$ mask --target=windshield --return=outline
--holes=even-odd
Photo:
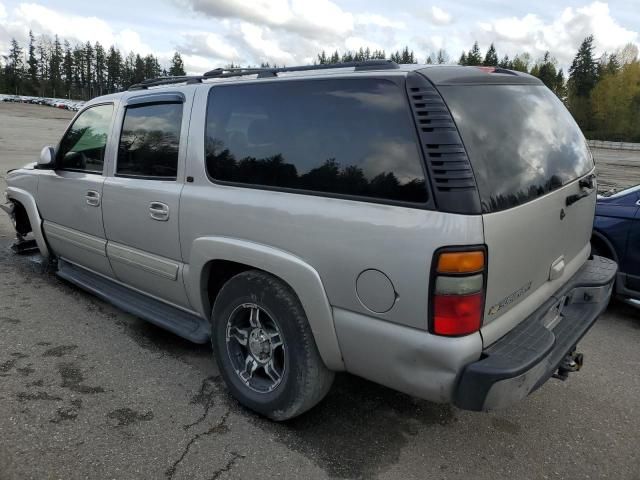
[[[593,167],[593,161],[582,133],[570,114],[559,99],[544,86],[526,85],[467,85],[463,86],[442,86],[440,90],[456,122],[469,156],[478,185],[483,212],[487,213],[514,207],[546,194],[588,173]]]

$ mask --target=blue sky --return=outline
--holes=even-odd
[[[453,61],[477,39],[483,52],[493,41],[500,55],[528,52],[535,61],[548,49],[566,69],[580,42],[589,32],[595,34],[598,53],[614,51],[629,42],[640,45],[640,8],[637,0],[595,1],[561,0],[540,0],[527,3],[503,0],[446,2],[442,1],[320,0],[154,0],[91,2],[56,0],[25,2],[10,0],[0,0],[0,53],[5,53],[12,36],[24,42],[30,28],[37,35],[58,35],[73,42],[99,41],[104,45],[117,44],[124,52],[155,53],[165,63],[176,49],[182,52],[188,71],[196,73],[229,63],[256,64],[265,61],[281,64],[308,63],[322,49],[329,51],[357,48],[361,45],[384,49],[388,52],[410,45],[422,62],[432,52],[444,47]]]

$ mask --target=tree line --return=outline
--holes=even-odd
[[[640,64],[637,47],[630,43],[614,52],[605,52],[597,58],[595,54],[594,37],[590,35],[583,40],[569,68],[567,76],[549,50],[535,61],[528,52],[516,54],[512,59],[507,54],[500,58],[493,42],[483,55],[476,40],[468,51],[463,51],[456,63],[460,65],[493,67],[524,72],[537,77],[564,102],[587,137],[591,139],[640,142]],[[386,58],[385,52],[360,48],[356,51],[347,51],[341,55],[338,51],[328,55],[324,51],[317,55],[317,63],[335,63]],[[413,51],[407,47],[391,54],[389,58],[397,63],[410,64],[420,62]],[[424,64],[451,64],[447,51],[441,49],[426,57]]]
[[[180,54],[176,52],[167,67],[163,67],[157,57],[150,54],[145,56],[132,52],[124,54],[114,46],[106,47],[97,42],[71,45],[69,41],[62,42],[57,35],[52,39],[44,35],[36,39],[30,30],[27,46],[21,46],[15,39],[11,40],[8,53],[0,59],[0,93],[60,98],[87,99],[106,94],[120,91],[147,78],[171,75],[185,75],[184,65]]]
[[[317,55],[314,64],[339,63],[387,58],[401,64],[410,64],[422,61],[428,64],[452,64],[495,67],[525,72],[537,77],[566,104],[587,137],[595,139],[640,142],[640,65],[637,48],[632,43],[614,52],[606,52],[596,57],[593,36],[589,36],[582,42],[568,71],[564,72],[550,51],[536,59],[524,51],[510,58],[507,54],[500,57],[493,43],[483,55],[477,41],[455,61],[443,48],[421,59],[408,46],[389,54],[383,50],[366,48],[330,53],[323,51]],[[184,63],[178,51],[167,65],[163,66],[157,57],[150,54],[144,56],[134,52],[124,53],[114,46],[105,47],[98,42],[72,45],[56,36],[52,39],[44,35],[36,39],[30,31],[27,45],[21,46],[15,39],[11,40],[9,52],[0,59],[0,93],[84,99],[123,90],[147,78],[185,75]],[[263,62],[261,67],[270,67],[269,63]]]

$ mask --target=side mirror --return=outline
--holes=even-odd
[[[37,163],[38,168],[51,168],[54,166],[55,156],[55,152],[54,148],[49,146],[45,146],[41,151],[40,156]]]

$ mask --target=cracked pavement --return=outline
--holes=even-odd
[[[241,408],[226,392],[208,346],[193,345],[97,299],[63,281],[45,268],[37,255],[16,256],[8,250],[14,236],[6,216],[0,214],[0,480],[97,478],[132,479],[331,478],[365,478],[388,479],[603,478],[640,480],[640,312],[618,303],[611,306],[578,348],[585,353],[585,368],[566,382],[551,381],[519,405],[507,410],[489,414],[477,414],[418,400],[348,375],[339,375],[329,396],[316,409],[286,424],[274,424]],[[71,115],[48,107],[0,104],[0,172],[35,160],[42,145],[57,141]]]

